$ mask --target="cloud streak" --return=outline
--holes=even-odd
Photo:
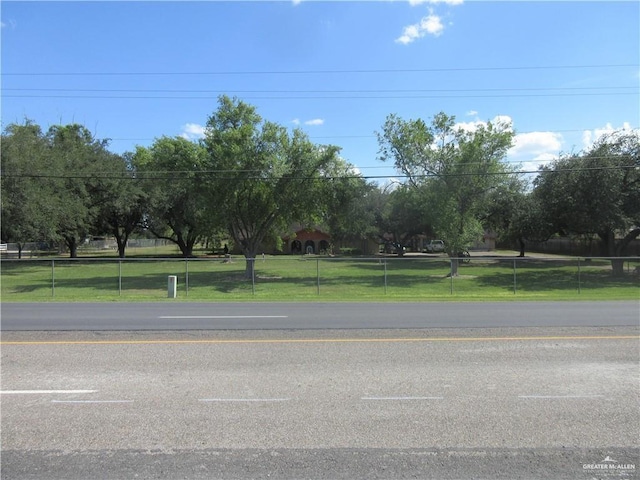
[[[433,8],[429,7],[427,16],[425,16],[418,22],[404,27],[402,35],[395,39],[396,43],[407,45],[412,43],[419,39],[428,35],[436,37],[442,35],[445,29],[445,25],[440,15],[436,14]],[[441,4],[449,6],[455,6],[463,4],[465,0],[407,0],[411,7],[423,5],[437,5]]]
[[[303,122],[300,119],[296,118],[291,121],[294,125],[298,126],[302,124],[309,126],[320,126],[324,124],[324,119],[318,118],[307,120]]]
[[[445,28],[440,17],[432,12],[427,16],[422,18],[420,22],[405,27],[401,36],[396,39],[396,42],[405,45],[407,45],[427,35],[431,35],[437,37],[443,33]]]
[[[4,21],[0,21],[0,28],[4,29],[7,28],[15,29],[17,25],[17,23],[15,20],[11,19],[7,22],[9,23],[5,23]]]

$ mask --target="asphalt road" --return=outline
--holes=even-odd
[[[50,330],[82,331],[109,330],[188,330],[231,329],[235,330],[268,329],[313,329],[458,328],[596,326],[637,326],[640,322],[640,301],[592,302],[578,302],[394,303],[129,303],[7,303],[0,305],[2,331],[33,330],[43,331]]]
[[[338,478],[387,479],[400,478],[451,479],[637,479],[640,466],[640,416],[638,303],[576,304],[504,304],[491,313],[490,304],[359,305],[355,304],[128,305],[78,305],[48,304],[32,313],[16,304],[2,304],[1,479],[161,479]],[[158,330],[149,329],[162,317],[176,317],[183,313],[207,318],[167,318]],[[45,306],[51,308],[49,331],[32,330],[47,317]],[[191,329],[174,330],[186,319]],[[540,323],[521,327],[517,323],[536,320]],[[85,327],[71,332],[74,321]],[[34,322],[18,332],[21,322]],[[208,329],[194,329],[201,321]]]

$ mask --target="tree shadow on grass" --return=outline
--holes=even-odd
[[[547,268],[539,270],[516,270],[515,281],[516,289],[525,292],[568,291],[576,291],[580,289],[627,288],[638,284],[638,279],[631,275],[620,277],[613,276],[610,270],[581,272],[579,276],[577,271],[571,271],[567,269],[551,269]],[[504,272],[479,276],[476,280],[480,286],[498,288],[510,291],[514,290],[514,272]]]
[[[123,276],[121,285],[119,285],[118,278],[97,277],[82,279],[66,279],[56,282],[56,288],[80,289],[84,288],[102,291],[113,291],[118,293],[120,286],[124,294],[128,291],[151,291],[166,292],[168,287],[168,277],[173,273],[161,273],[157,274],[147,274]],[[188,274],[188,282],[189,288],[200,288],[204,286],[220,293],[231,293],[251,288],[251,282],[245,279],[242,274],[238,274],[226,272],[196,272]],[[176,275],[178,292],[187,288],[187,274],[183,272]]]
[[[253,287],[252,280],[244,278],[245,262],[234,264],[190,262],[188,267],[182,262],[173,262],[160,266],[159,262],[122,263],[122,279],[119,285],[117,262],[102,264],[87,262],[60,262],[55,271],[55,291],[64,298],[78,289],[78,297],[109,294],[117,297],[121,289],[123,295],[133,292],[142,295],[162,295],[167,291],[168,275],[178,276],[178,292],[186,291],[186,268],[189,272],[189,290],[205,296],[207,291],[221,295],[244,294],[251,293]],[[449,270],[449,260],[430,259],[426,261],[384,261],[371,260],[365,261],[319,262],[320,288],[337,292],[363,288],[363,294],[380,292],[385,287],[413,292],[418,296],[435,294],[444,288]],[[526,260],[516,261],[516,289],[523,292],[574,291],[578,290],[578,273],[575,261]],[[285,295],[291,292],[292,298],[300,291],[314,291],[318,285],[316,263],[297,269],[294,264],[272,262],[257,266],[255,283],[257,290],[268,294],[270,290]],[[50,266],[46,263],[11,263],[3,266],[2,275],[7,281],[3,282],[3,291],[9,299],[11,294],[38,294],[49,297],[52,291]],[[480,290],[484,287],[512,292],[514,287],[513,259],[472,259],[472,263],[460,265],[461,278],[467,279]],[[595,262],[581,271],[579,288],[588,289],[638,286],[638,277],[632,274],[619,278],[613,277],[606,262]]]
[[[122,277],[119,281],[119,268],[117,262],[100,263],[82,260],[77,262],[56,262],[54,277],[57,296],[69,296],[74,290],[85,291],[77,297],[86,297],[91,294],[116,296],[133,292],[141,295],[162,294],[167,291],[169,275],[177,275],[178,292],[185,292],[187,280],[185,265],[181,262],[174,262],[161,265],[157,262],[132,263],[121,262]],[[384,289],[385,285],[391,288],[408,289],[424,286],[427,292],[430,285],[440,285],[449,271],[441,262],[406,262],[387,264],[385,279],[385,265],[381,262],[370,261],[332,264],[320,264],[320,288],[339,290],[343,287],[361,288],[375,293]],[[189,266],[188,282],[189,290],[198,290],[200,294],[207,289],[218,294],[251,293],[253,286],[252,281],[244,277],[245,267],[244,263],[222,265],[221,262],[209,263],[197,262]],[[275,286],[283,292],[290,292],[294,295],[302,290],[313,291],[319,286],[315,262],[311,265],[298,269],[294,266],[274,263],[265,267],[257,265],[255,284],[258,289],[262,286]],[[40,263],[32,273],[26,276],[26,264],[16,266],[11,273],[16,277],[24,278],[24,282],[12,281],[10,293],[27,294],[45,291],[47,296],[52,289],[50,267],[46,264]],[[146,269],[156,269],[156,271],[145,273],[134,273]],[[37,280],[32,275],[40,276]]]
[[[3,264],[3,292],[8,296],[12,294],[29,294],[41,291],[51,292],[53,287],[60,295],[68,296],[70,291],[92,291],[98,294],[117,294],[132,291],[141,293],[166,292],[168,287],[168,276],[177,275],[179,290],[186,288],[186,277],[185,266],[181,261],[161,267],[147,263],[139,266],[123,262],[121,278],[117,262],[111,262],[98,264],[89,261],[67,262],[57,262],[53,274],[50,266],[40,262],[32,264],[17,263],[6,269]],[[197,279],[198,283],[210,285],[219,292],[226,293],[233,292],[247,284],[243,277],[244,267],[231,270],[213,271],[189,274],[189,279]],[[164,271],[141,273],[134,273],[136,269],[155,269],[164,267]],[[87,296],[86,292],[77,296]]]

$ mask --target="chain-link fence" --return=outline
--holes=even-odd
[[[168,297],[168,276],[175,276],[177,280],[176,294],[179,298],[216,301],[249,299],[266,300],[326,299],[331,300],[373,300],[378,299],[427,300],[454,296],[471,299],[523,296],[530,298],[568,295],[640,297],[640,256],[614,259],[623,264],[622,272],[614,276],[611,258],[554,258],[476,257],[456,259],[445,257],[416,257],[336,258],[304,255],[300,257],[288,256],[267,256],[248,260],[242,257],[116,259],[112,258],[42,259],[3,259],[1,267],[1,292],[3,301],[58,300],[154,300]]]
[[[50,256],[53,254],[65,253],[67,250],[64,244],[52,242],[27,242],[22,244],[14,243],[6,243],[0,245],[0,252],[3,259],[23,258],[38,258]],[[179,251],[178,247],[171,241],[164,239],[129,239],[126,245],[127,251],[135,253],[139,249],[149,250],[152,254],[154,249],[164,249],[167,247],[174,247],[175,251]],[[112,238],[106,238],[104,239],[94,239],[83,242],[78,246],[78,251],[85,254],[100,253],[109,253],[117,250],[117,242]]]

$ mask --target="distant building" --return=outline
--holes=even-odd
[[[285,244],[284,253],[297,254],[316,254],[330,252],[331,240],[330,235],[318,229],[298,229],[293,235],[282,237]]]
[[[294,233],[282,238],[284,244],[282,253],[289,254],[337,254],[344,253],[360,255],[372,255],[378,253],[378,243],[370,239],[354,239],[337,242],[333,240],[330,234],[317,227],[311,228],[303,228],[298,226],[293,228]]]

